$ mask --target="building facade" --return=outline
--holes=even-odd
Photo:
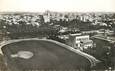
[[[81,50],[86,49],[89,47],[92,47],[93,46],[93,42],[94,41],[90,40],[89,35],[70,35],[68,41],[67,40],[68,45],[72,46],[73,48]]]

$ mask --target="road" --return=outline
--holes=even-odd
[[[23,39],[21,40],[15,40],[7,41],[3,43],[2,44],[1,46],[3,53],[5,56],[7,60],[7,62],[9,66],[10,67],[23,70],[34,69],[47,69],[51,70],[49,69],[55,70],[53,69],[66,70],[64,69],[71,70],[75,70],[80,68],[85,69],[90,68],[90,66],[94,66],[98,60],[91,56],[78,50],[74,49],[71,47],[64,44],[60,43],[56,41],[44,39]],[[34,55],[33,57],[29,59],[25,59],[17,57],[18,58],[13,58],[12,59],[11,54],[15,54],[19,51],[29,51],[33,53]]]

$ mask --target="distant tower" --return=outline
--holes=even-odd
[[[45,13],[46,16],[50,16],[51,12],[48,10],[46,10]]]
[[[44,16],[44,22],[47,23],[45,22],[50,22],[50,15],[51,15],[50,11],[46,10],[48,11],[45,11],[43,18]]]

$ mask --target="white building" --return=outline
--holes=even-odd
[[[93,41],[89,39],[89,35],[73,35],[75,36],[70,35],[69,40],[68,38],[67,44],[77,49],[84,50],[82,49],[87,49],[88,47],[92,47],[93,45]]]
[[[45,24],[46,22],[50,22],[50,17],[45,15],[44,16],[43,15],[44,19]]]

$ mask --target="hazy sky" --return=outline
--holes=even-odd
[[[65,12],[65,11],[72,12],[72,11],[77,12],[93,12],[91,11],[95,12],[93,11],[100,12],[115,12],[115,0],[0,0],[0,11],[16,11],[31,12],[44,12],[46,10],[54,11]]]

